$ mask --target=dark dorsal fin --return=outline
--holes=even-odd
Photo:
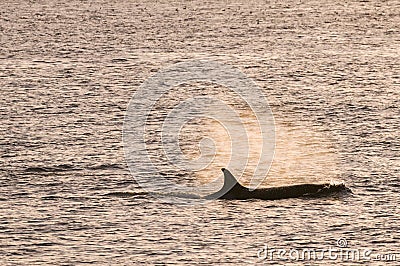
[[[232,175],[230,171],[225,168],[223,168],[221,169],[224,175],[224,184],[222,189],[221,190],[225,192],[226,192],[239,189],[244,189],[246,188],[241,185],[240,185],[236,178]]]

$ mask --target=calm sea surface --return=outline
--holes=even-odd
[[[0,5],[0,261],[0,265],[75,265],[91,263],[97,265],[171,264],[300,265],[398,265],[400,258],[400,132],[400,1],[211,1],[191,2],[169,1],[43,1],[3,1]],[[213,140],[218,152],[213,164],[199,172],[175,171],[162,157],[162,142],[157,134],[165,113],[182,99],[202,95],[223,99],[250,121],[253,114],[229,89],[207,83],[178,86],[157,103],[150,118],[147,136],[149,154],[158,160],[159,171],[146,172],[140,163],[130,171],[125,160],[122,135],[124,118],[130,99],[146,79],[168,66],[190,59],[207,59],[238,68],[262,89],[274,114],[276,125],[276,152],[269,176],[264,180],[263,187],[303,183],[344,182],[354,194],[313,199],[212,201],[206,204],[183,206],[164,201],[146,192],[134,179],[143,175],[158,178],[162,176],[181,184],[207,183],[221,176],[220,170],[229,160],[229,135],[213,121],[198,119],[184,126],[180,138],[182,152],[190,159],[200,155],[198,144],[204,134]],[[348,242],[345,250],[371,250],[370,259],[393,254],[396,262],[334,259],[295,261],[296,253],[306,248],[317,249],[339,248],[337,239]],[[264,257],[265,245],[273,249],[293,250],[288,261]],[[250,166],[256,165],[257,153],[247,155]],[[254,148],[258,142],[252,132],[249,137]],[[130,192],[117,196],[106,195],[114,192]]]

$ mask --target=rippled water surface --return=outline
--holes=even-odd
[[[400,107],[400,5],[398,1],[208,1],[198,2],[150,1],[43,1],[2,2],[0,10],[0,148],[1,152],[0,171],[0,264],[5,265],[72,265],[91,263],[100,265],[159,264],[228,264],[319,265],[344,264],[395,265],[400,261],[399,236]],[[181,98],[208,95],[226,100],[248,122],[254,118],[249,109],[227,88],[206,83],[178,86],[155,105],[146,135],[150,155],[159,160],[161,167],[157,172],[130,172],[124,158],[122,135],[124,115],[132,95],[146,79],[161,69],[189,59],[208,59],[237,67],[263,90],[275,117],[276,127],[276,155],[269,175],[262,186],[274,186],[303,183],[344,182],[354,193],[349,195],[312,199],[214,201],[200,205],[181,206],[164,201],[148,193],[134,181],[139,176],[168,177],[175,182],[189,185],[206,183],[221,176],[219,168],[226,166],[230,156],[229,136],[221,125],[209,119],[199,119],[183,125],[180,137],[182,153],[193,159],[201,154],[199,144],[204,136],[212,140],[218,152],[213,163],[196,173],[175,170],[163,160],[158,132],[164,114]],[[373,256],[396,253],[397,262],[324,260],[314,261],[282,261],[260,260],[256,255],[264,246],[291,249],[336,247],[338,238],[346,238],[349,248],[370,248]],[[257,132],[249,130],[250,147],[258,147]],[[250,168],[254,166],[257,154],[253,148],[248,156]]]

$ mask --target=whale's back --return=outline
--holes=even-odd
[[[220,192],[223,192],[219,198],[224,199],[260,199],[271,200],[291,198],[304,197],[314,197],[325,196],[337,192],[342,192],[347,191],[352,192],[343,184],[303,184],[287,186],[266,188],[251,190],[239,184],[235,177],[226,169],[222,168],[224,175],[224,185]]]

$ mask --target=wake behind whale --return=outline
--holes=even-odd
[[[343,184],[337,184],[337,185],[328,183],[322,184],[303,184],[287,186],[266,188],[251,190],[241,185],[231,173],[226,168],[222,168],[224,175],[224,184],[221,190],[206,197],[208,199],[239,199],[237,200],[253,199],[274,200],[291,198],[310,197],[318,197],[327,196],[339,192],[350,192],[352,191]]]

